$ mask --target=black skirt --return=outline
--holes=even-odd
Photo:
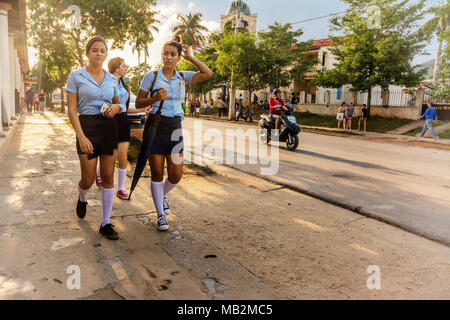
[[[115,120],[107,118],[102,115],[80,115],[79,118],[84,135],[90,140],[93,146],[93,154],[88,155],[89,160],[96,158],[102,155],[113,155],[118,144],[117,125]],[[83,154],[77,137],[76,143],[77,151],[79,155]]]
[[[122,113],[115,116],[114,119],[116,122],[117,127],[118,143],[125,142],[130,142],[130,128],[131,130],[130,122],[127,117],[127,113]]]
[[[184,142],[182,132],[181,117],[166,117],[162,116],[151,149],[151,154],[164,155],[178,154],[184,152]],[[150,115],[148,121],[152,120],[153,115]]]

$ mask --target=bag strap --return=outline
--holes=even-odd
[[[152,72],[154,73],[153,81],[150,89],[150,95],[151,93],[152,92],[157,79],[158,73],[157,69],[156,71]]]

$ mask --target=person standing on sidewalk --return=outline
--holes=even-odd
[[[338,124],[337,129],[340,130],[341,123],[343,122],[343,128],[345,131],[345,124],[346,126],[345,117],[345,103],[342,103],[338,110],[336,119],[338,120]]]
[[[207,101],[206,100],[203,107],[204,109],[204,115],[207,115],[207,111],[209,106]]]
[[[219,119],[221,118],[222,114],[225,115],[225,110],[226,106],[222,96],[218,100],[218,107],[219,115]]]
[[[34,95],[33,104],[34,108],[34,112],[37,113],[39,112],[39,92],[35,92]]]
[[[88,193],[95,181],[98,157],[102,167],[101,173],[103,186],[102,193],[103,217],[99,232],[108,239],[115,240],[119,239],[119,234],[114,230],[114,226],[110,222],[114,199],[114,175],[116,152],[118,141],[116,123],[113,118],[123,110],[120,104],[119,93],[116,78],[102,68],[103,64],[107,57],[108,51],[106,42],[102,36],[93,36],[86,45],[86,55],[89,62],[85,67],[70,74],[66,90],[68,97],[68,112],[71,123],[76,133],[76,142],[81,168],[81,180],[78,186],[79,194],[76,211],[80,220],[86,217],[87,197]],[[104,105],[109,107],[104,111]]]
[[[31,90],[31,86],[27,92],[26,96],[27,110],[27,114],[32,114],[33,112],[34,93],[32,90]]]
[[[211,78],[213,74],[209,68],[197,59],[193,57],[188,46],[182,45],[177,41],[170,41],[165,43],[162,50],[163,67],[156,72],[149,72],[142,81],[136,102],[137,109],[152,106],[149,122],[154,117],[162,102],[165,101],[161,110],[161,121],[157,129],[150,152],[151,183],[150,188],[158,218],[158,231],[165,231],[169,229],[165,215],[170,213],[170,208],[166,197],[168,193],[176,187],[182,178],[184,161],[183,160],[183,152],[184,144],[182,134],[182,123],[184,116],[181,105],[185,98],[185,84],[202,82]],[[182,57],[198,68],[199,72],[184,71],[178,72],[175,67]],[[168,177],[164,182],[164,165],[166,161]],[[153,90],[159,90],[157,94],[153,97],[148,94]]]
[[[196,97],[195,102],[195,115],[198,119],[199,118],[201,103],[198,97],[197,99]]]
[[[429,130],[431,131],[436,140],[440,138],[439,137],[438,135],[435,131],[433,127],[433,120],[436,121],[438,120],[436,110],[435,111],[434,106],[432,103],[428,103],[428,108],[425,113],[420,117],[416,119],[419,120],[423,118],[425,118],[426,122],[424,126],[423,130],[420,136],[421,137],[423,138],[426,132]]]
[[[41,89],[41,93],[40,91],[39,96],[40,114],[43,115],[44,115],[45,105],[46,98],[45,95],[44,90]]]
[[[352,131],[352,120],[354,115],[355,109],[355,108],[352,101],[347,109],[346,113],[347,117],[347,130]]]
[[[362,113],[360,119],[359,117],[358,126],[358,131],[362,131],[360,130],[361,126],[361,122],[363,122],[364,126],[364,132],[366,133],[367,120],[368,116],[368,110],[366,104],[363,104],[363,108],[361,110]]]

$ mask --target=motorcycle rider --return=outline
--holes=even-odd
[[[282,98],[281,97],[281,90],[277,88],[274,92],[274,97],[270,99],[269,103],[270,111],[269,113],[272,120],[275,119],[275,136],[279,136],[279,130],[281,126],[281,108],[286,109],[284,106],[285,104]]]

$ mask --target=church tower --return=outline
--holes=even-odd
[[[238,28],[247,29],[249,32],[256,33],[257,27],[257,14],[251,14],[250,8],[245,2],[241,0],[237,0],[232,2],[230,6],[226,15],[221,15],[221,31],[223,31],[226,22],[231,20],[233,28],[235,27],[236,21],[238,21]]]

